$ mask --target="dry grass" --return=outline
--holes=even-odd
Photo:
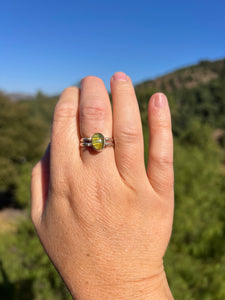
[[[7,233],[12,233],[17,231],[18,225],[21,220],[24,220],[28,218],[27,213],[25,210],[16,209],[12,208],[6,208],[0,211],[0,234]]]

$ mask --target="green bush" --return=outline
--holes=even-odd
[[[18,232],[15,234],[6,234],[1,236],[0,251],[0,291],[1,299],[14,300],[12,299],[21,300],[40,300],[44,299],[49,300],[65,300],[72,299],[65,287],[60,277],[52,265],[44,251],[29,219],[25,222],[21,223]]]

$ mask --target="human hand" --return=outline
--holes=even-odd
[[[171,235],[174,197],[173,184],[173,147],[170,112],[166,97],[159,93],[153,95],[150,100],[148,109],[150,134],[149,157],[147,172],[144,163],[144,149],[142,128],[140,114],[132,82],[124,73],[118,72],[111,78],[111,88],[113,108],[113,117],[107,91],[101,79],[91,76],[82,79],[81,91],[75,87],[67,88],[62,94],[55,108],[52,127],[51,144],[42,160],[32,169],[32,202],[31,217],[39,237],[47,253],[75,299],[161,299],[173,299],[168,286],[163,266],[163,258]],[[88,137],[97,132],[101,132],[106,136],[114,138],[115,147],[106,147],[100,152],[96,152],[92,149],[80,148],[80,137]]]

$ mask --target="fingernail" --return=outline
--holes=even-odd
[[[162,108],[166,106],[167,100],[166,96],[162,93],[158,93],[154,95],[153,102],[155,106],[155,107],[160,108]]]
[[[121,72],[116,72],[113,76],[113,78],[112,76],[113,80],[118,81],[127,81],[127,75],[125,73]]]

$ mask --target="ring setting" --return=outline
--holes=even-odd
[[[104,136],[102,133],[95,133],[89,138],[81,138],[80,142],[80,146],[83,147],[91,147],[95,150],[97,151],[101,151],[104,147],[111,146],[115,145],[114,144],[113,138],[105,137]]]

